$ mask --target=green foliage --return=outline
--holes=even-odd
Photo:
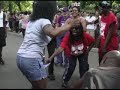
[[[32,2],[30,1],[21,1],[22,11],[27,11],[25,10],[29,11],[28,10],[32,11]]]
[[[33,1],[0,1],[0,2],[2,5],[4,10],[10,10],[11,9],[13,11],[20,11],[21,8],[21,11],[26,11],[27,10],[32,11],[32,5]],[[80,3],[80,8],[83,10],[89,10],[87,11],[92,10],[94,10],[95,5],[98,5],[99,3],[99,1],[93,1],[95,2],[91,1],[79,1]],[[65,0],[67,1],[60,1],[58,0],[57,3],[59,8],[65,7],[70,5],[71,3],[76,2],[71,0],[72,1]],[[110,2],[113,7],[114,10],[116,11],[120,11],[120,1],[119,0],[113,1],[115,0],[111,0]]]
[[[66,7],[70,5],[73,1],[57,1],[57,4],[59,8]]]
[[[57,1],[58,7],[60,8],[68,6],[66,5],[68,4],[64,1]]]
[[[12,7],[12,11],[20,11],[20,8],[21,8],[22,11],[26,11],[26,10],[32,11],[32,3],[33,3],[33,1],[5,1],[3,3],[4,4],[4,7],[3,8],[4,10],[9,10],[10,7],[9,4],[11,4],[11,7]],[[19,4],[20,3],[20,4]],[[20,7],[20,8],[19,7]]]

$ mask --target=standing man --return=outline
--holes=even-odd
[[[63,26],[64,25],[66,20],[69,18],[70,18],[69,13],[69,9],[66,7],[64,7],[62,11],[63,14],[59,17],[56,27],[56,28],[59,27]],[[60,64],[60,66],[63,66],[63,62],[64,62],[64,66],[66,66],[68,62],[66,58],[66,56],[64,53],[64,58],[61,52],[58,56],[57,54],[57,59],[55,64],[58,65],[56,64]],[[56,41],[57,49],[59,47],[62,41],[62,40],[64,37],[66,33],[67,32],[64,33],[61,35],[57,37],[56,36]]]
[[[5,45],[6,47],[6,34],[7,36],[5,28],[6,27],[5,20],[5,15],[1,9],[1,3],[0,6],[0,64],[4,65],[4,62],[2,58],[2,50]]]
[[[102,59],[105,54],[106,53],[112,50],[118,50],[119,45],[118,42],[117,27],[117,19],[115,15],[114,15],[112,11],[110,11],[111,8],[110,3],[109,3],[106,1],[102,1],[102,3],[100,3],[100,5],[102,13],[100,27],[100,34],[97,40],[99,41],[99,63],[100,63]]]

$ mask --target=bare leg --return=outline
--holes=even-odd
[[[47,87],[47,78],[44,79],[36,81],[30,81],[32,85],[32,89],[46,89]]]

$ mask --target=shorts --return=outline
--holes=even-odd
[[[42,60],[39,58],[30,58],[22,57],[18,55],[17,56],[17,60],[16,58],[17,65],[20,70],[23,74],[24,75],[25,75],[28,80],[32,81],[36,81],[41,80],[45,78],[47,78],[48,74],[47,75],[47,71],[43,64]]]

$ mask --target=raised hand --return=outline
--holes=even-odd
[[[72,28],[79,27],[80,25],[80,20],[79,19],[73,20],[71,19],[69,23],[70,24]]]

